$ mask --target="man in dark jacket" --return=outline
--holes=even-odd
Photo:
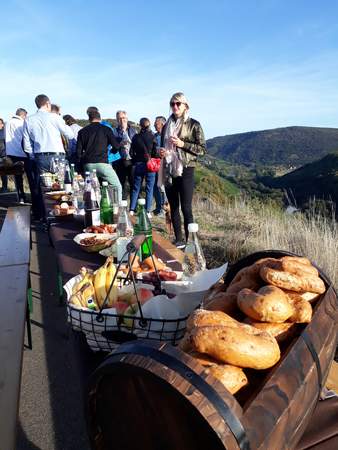
[[[78,134],[77,145],[77,156],[83,169],[90,172],[96,169],[97,176],[111,185],[117,188],[119,200],[120,201],[122,197],[122,187],[117,175],[112,167],[108,162],[108,145],[117,150],[120,146],[113,134],[112,130],[108,127],[100,123],[101,119],[100,113],[97,111],[91,111],[88,113],[90,124],[80,130]]]

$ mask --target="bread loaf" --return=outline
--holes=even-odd
[[[270,334],[250,326],[242,324],[235,326],[206,326],[194,328],[191,332],[191,340],[192,348],[196,351],[207,354],[221,362],[244,368],[263,369],[267,369],[277,363],[280,358],[280,350],[277,341]]]
[[[244,289],[239,292],[237,300],[238,306],[246,315],[255,320],[263,322],[281,323],[288,319],[292,315],[293,311],[286,294],[280,289],[274,286],[265,286],[260,288],[257,293],[249,289]]]
[[[231,394],[234,394],[240,390],[244,386],[248,384],[248,380],[245,374],[241,368],[230,365],[224,364],[220,365],[216,364],[209,367],[205,369],[205,374],[210,374],[219,380],[226,388]]]
[[[325,292],[325,285],[321,278],[314,276],[307,275],[305,276],[299,276],[291,273],[273,269],[267,266],[263,266],[260,270],[260,275],[264,281],[265,281],[269,284],[276,286],[283,289],[299,292],[303,292],[307,291],[320,294]]]

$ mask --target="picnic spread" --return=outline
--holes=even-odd
[[[62,203],[62,195],[56,200],[44,193],[44,202],[50,239],[55,250],[60,278],[65,291],[69,323],[73,330],[83,332],[92,351],[113,351],[92,376],[88,392],[88,430],[93,448],[109,448],[109,439],[113,439],[118,448],[154,448],[158,432],[170,448],[258,448],[308,448],[323,439],[314,432],[315,423],[309,421],[313,413],[318,419],[318,412],[338,400],[324,389],[337,344],[337,295],[324,273],[306,258],[280,251],[268,251],[252,254],[228,268],[226,264],[218,269],[197,271],[192,277],[183,276],[186,260],[185,254],[153,229],[151,254],[142,259],[141,248],[148,237],[135,235],[126,246],[127,261],[116,261],[118,235],[113,225],[85,227],[83,219],[71,214],[50,215],[50,211],[55,210],[55,202]],[[142,433],[144,423],[135,412],[141,409],[158,412],[150,431],[152,444]],[[133,424],[131,428],[112,437],[112,423],[117,430],[126,421]],[[134,406],[123,411],[115,406],[123,397]],[[336,426],[327,423],[328,439],[335,435]],[[157,401],[150,392],[157,392]],[[319,449],[330,448],[320,444]],[[268,417],[275,417],[272,424]]]

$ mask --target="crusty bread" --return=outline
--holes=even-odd
[[[234,366],[226,364],[217,364],[209,367],[205,369],[205,374],[210,374],[219,380],[226,388],[231,394],[234,394],[240,390],[244,386],[248,384],[248,380],[244,372],[241,368]]]
[[[307,291],[315,293],[321,294],[325,292],[325,285],[321,278],[314,276],[307,275],[305,276],[299,276],[291,273],[273,269],[264,265],[260,270],[260,275],[264,281],[265,281],[269,284],[276,286],[283,289],[299,292],[303,292]]]
[[[237,294],[228,293],[224,292],[218,292],[211,301],[210,301],[204,306],[206,310],[215,311],[221,311],[225,313],[230,315],[234,313],[237,309]]]
[[[292,336],[296,330],[294,323],[287,322],[281,323],[274,323],[260,322],[254,321],[250,318],[246,318],[244,322],[248,324],[263,331],[265,331],[272,335],[277,341],[279,344]]]
[[[233,327],[240,323],[225,313],[218,311],[210,311],[202,309],[197,309],[190,315],[187,321],[187,331],[191,331],[194,327],[207,326],[223,325],[227,325],[230,323]]]
[[[239,324],[236,326],[207,326],[194,328],[191,333],[191,340],[192,348],[198,352],[205,353],[211,356],[221,362],[244,368],[263,369],[267,369],[277,363],[280,358],[280,351],[277,341],[270,334],[250,326],[250,325]]]
[[[274,286],[265,286],[260,288],[257,293],[249,289],[243,289],[238,293],[237,302],[240,309],[248,316],[255,320],[263,322],[280,323],[285,321],[292,315],[293,311],[286,294],[280,289]]]

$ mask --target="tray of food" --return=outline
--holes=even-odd
[[[58,190],[54,191],[50,191],[45,193],[46,197],[50,199],[55,200],[68,201],[69,197],[69,195],[67,195],[66,191],[62,190]]]
[[[114,234],[104,234],[98,233],[100,234],[88,233],[80,233],[73,238],[74,242],[81,247],[84,251],[89,252],[99,252],[105,248],[110,247],[115,241],[118,235]]]
[[[65,202],[63,202],[60,204],[54,205],[52,210],[49,211],[49,215],[54,217],[65,216],[73,215],[76,211],[76,208],[75,208],[71,205]]]
[[[118,227],[114,224],[103,224],[96,226],[92,226],[88,227],[83,230],[84,233],[105,234],[115,234],[116,232],[116,227]]]

